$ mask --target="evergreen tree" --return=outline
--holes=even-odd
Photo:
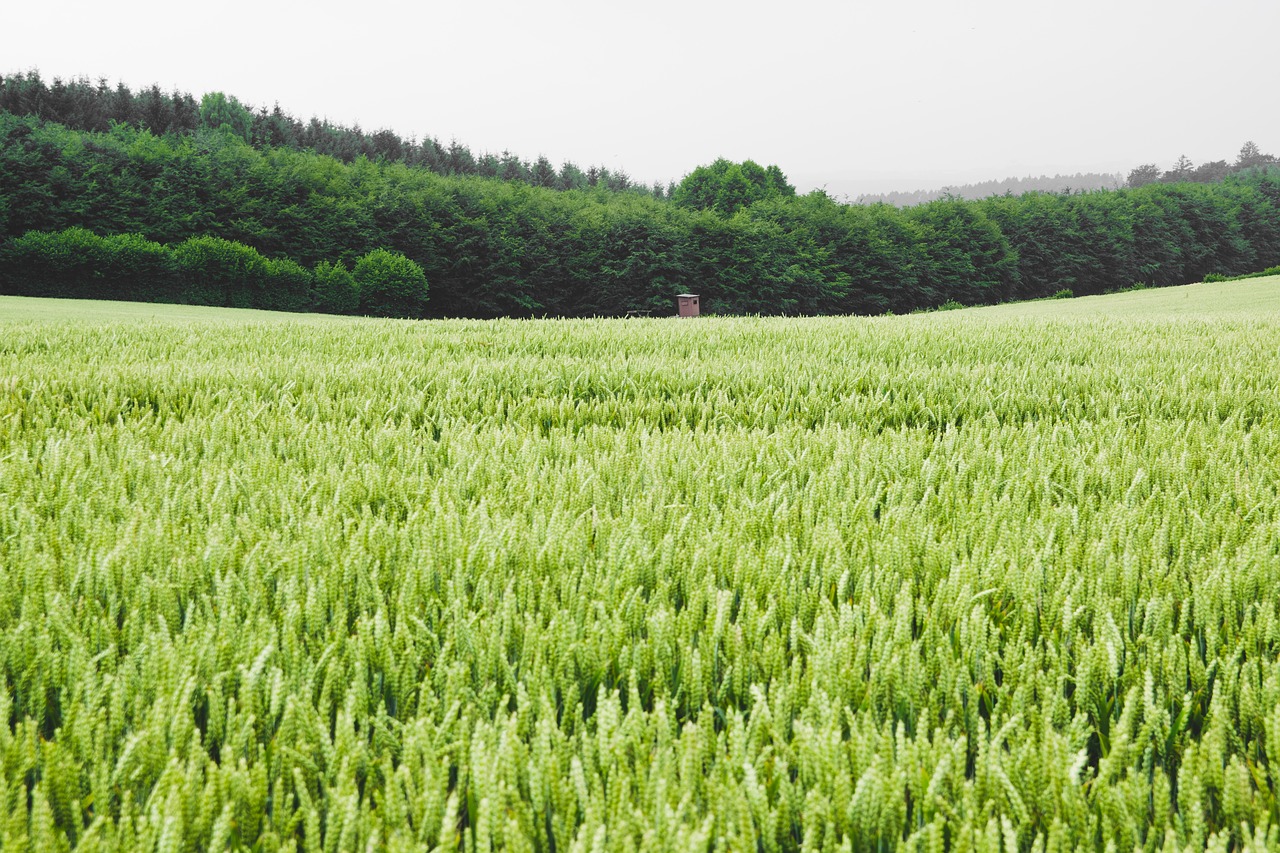
[[[1237,156],[1235,163],[1235,169],[1241,170],[1253,167],[1271,164],[1276,162],[1276,158],[1271,155],[1262,153],[1254,141],[1246,141]]]
[[[1166,183],[1171,183],[1189,181],[1194,169],[1194,163],[1184,154],[1179,156],[1172,169],[1164,173],[1161,180]]]
[[[555,168],[545,156],[540,155],[536,160],[531,170],[530,182],[535,186],[555,188],[557,176]]]
[[[556,182],[556,187],[562,191],[581,189],[588,186],[588,176],[569,160],[562,164]]]
[[[447,174],[466,175],[477,173],[476,162],[470,150],[455,139],[452,140],[448,149]]]

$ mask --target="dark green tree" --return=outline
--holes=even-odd
[[[764,197],[760,186],[752,182],[748,173],[739,164],[732,164],[717,184],[713,208],[724,215],[730,215]]]
[[[782,170],[775,164],[771,164],[766,169],[767,197],[794,197],[796,193],[795,187],[791,185]]]
[[[720,158],[709,165],[697,167],[682,179],[672,194],[672,199],[678,206],[695,210],[715,210],[718,193],[728,171],[733,164],[724,158]]]
[[[20,295],[50,297],[97,298],[115,299],[101,280],[102,272],[109,262],[107,249],[102,238],[83,228],[73,227],[57,232],[30,231],[8,243],[3,249],[4,293]]]
[[[562,190],[571,190],[582,189],[588,186],[587,175],[574,163],[567,161],[562,164],[557,177],[556,188]]]
[[[535,186],[555,188],[557,175],[554,166],[545,156],[540,155],[532,166],[530,182]]]
[[[906,217],[917,229],[929,260],[920,280],[922,303],[925,307],[935,307],[949,301],[958,301],[966,305],[987,304],[1007,300],[1016,293],[1018,280],[1017,255],[1000,229],[976,205],[953,198],[945,198],[906,210]]]
[[[521,159],[509,151],[504,150],[500,158],[499,176],[504,180],[516,180],[530,182],[530,169]]]

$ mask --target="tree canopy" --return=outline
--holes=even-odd
[[[697,167],[678,184],[672,194],[672,201],[679,206],[696,210],[712,210],[728,216],[747,206],[766,199],[795,196],[795,188],[789,183],[779,167],[774,164],[764,168],[750,159],[737,164],[721,157],[709,165]]]
[[[1083,193],[1033,193],[974,201],[946,198],[903,210],[886,205],[841,205],[819,191],[798,197],[778,168],[722,160],[693,170],[670,194],[611,190],[604,172],[565,166],[554,179],[580,185],[570,190],[549,188],[550,164],[536,165],[536,182],[501,178],[502,160],[490,164],[494,176],[450,175],[364,153],[347,160],[287,145],[261,147],[237,133],[234,102],[206,98],[208,125],[195,109],[191,129],[159,133],[119,122],[102,131],[79,130],[33,116],[0,111],[0,289],[12,293],[139,299],[421,317],[580,316],[672,311],[674,293],[699,292],[705,313],[900,313],[955,302],[975,304],[1072,292],[1095,293],[1142,284],[1167,285],[1253,271],[1280,264],[1280,169],[1261,162],[1215,183],[1155,183],[1139,188]]]

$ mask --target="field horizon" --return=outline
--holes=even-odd
[[[1073,318],[1100,315],[1126,316],[1144,313],[1165,316],[1210,315],[1280,310],[1280,275],[1225,282],[1201,283],[1059,299],[1040,299],[898,316],[962,315],[989,318]],[[86,320],[134,320],[260,322],[272,321],[325,323],[376,320],[370,318],[165,303],[11,296],[0,295],[0,321],[41,320],[69,317]],[[392,320],[396,322],[427,323],[486,323],[490,320],[447,319],[443,320]],[[594,322],[613,318],[547,318],[541,322],[570,322],[584,319]],[[626,323],[666,317],[628,318]],[[539,322],[537,317],[516,322]],[[718,315],[708,315],[697,320],[705,321]]]

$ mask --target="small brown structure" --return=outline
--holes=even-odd
[[[680,294],[676,296],[678,308],[678,316],[683,317],[694,317],[699,316],[700,312],[699,303],[699,296],[695,294]]]

